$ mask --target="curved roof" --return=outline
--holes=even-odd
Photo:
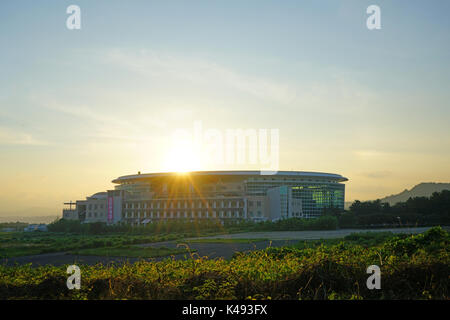
[[[107,192],[100,192],[96,193],[89,197],[91,198],[98,199],[102,199],[107,198]]]
[[[317,172],[293,171],[259,171],[256,170],[252,171],[196,171],[184,173],[182,175],[199,176],[242,176],[249,177],[253,176],[274,177],[293,177],[316,178],[321,178],[334,180],[340,182],[348,181],[348,179],[338,174]],[[180,175],[180,173],[174,172],[167,172],[163,173],[151,173],[128,175],[122,176],[115,179],[111,182],[119,184],[126,182],[142,180],[147,180],[153,178],[158,178],[176,176]]]

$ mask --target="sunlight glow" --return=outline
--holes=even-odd
[[[164,162],[165,171],[170,172],[175,172],[184,173],[192,171],[198,171],[202,169],[202,165],[201,161],[200,152],[193,147],[191,143],[186,143],[186,141],[181,141],[173,144],[167,154],[166,158]]]

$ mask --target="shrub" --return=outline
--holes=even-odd
[[[238,254],[231,260],[200,258],[202,259],[175,260],[169,259],[159,262],[150,262],[142,261],[134,264],[82,266],[82,290],[67,290],[65,283],[67,277],[66,266],[59,267],[47,266],[33,269],[31,265],[11,267],[0,266],[0,299],[205,299],[388,299],[449,299],[449,271],[450,258],[448,250],[449,234],[440,228],[434,228],[422,235],[391,239],[379,246],[369,248],[341,243],[337,245],[305,249],[289,248],[270,248],[245,254]],[[382,290],[368,290],[366,286],[367,275],[366,268],[373,264],[379,265],[382,271]]]

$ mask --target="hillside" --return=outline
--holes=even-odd
[[[435,192],[439,192],[443,190],[450,190],[450,183],[421,183],[413,187],[410,191],[406,189],[400,193],[395,195],[391,195],[381,199],[382,202],[388,202],[391,206],[398,202],[403,202],[407,200],[411,197],[423,197],[423,196],[427,197],[431,196]]]

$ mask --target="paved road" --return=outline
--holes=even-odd
[[[353,233],[366,232],[381,232],[404,233],[410,233],[414,234],[426,232],[431,227],[419,227],[417,228],[401,228],[379,229],[343,229],[337,230],[315,231],[285,231],[251,232],[240,233],[225,235],[220,235],[205,237],[203,238],[220,239],[255,239],[286,240],[304,240],[323,239],[342,238]],[[450,227],[443,227],[447,230],[450,230]],[[199,238],[191,238],[195,240]]]
[[[9,266],[17,264],[21,265],[31,263],[33,267],[36,267],[49,264],[56,266],[71,264],[82,265],[82,264],[93,265],[100,263],[104,265],[117,264],[122,264],[127,262],[132,263],[143,260],[150,261],[160,261],[169,257],[151,258],[145,259],[139,258],[117,257],[78,255],[68,254],[64,252],[53,253],[16,257],[5,259],[1,259],[0,264],[5,264]],[[282,246],[295,243],[297,241],[288,241],[283,240],[279,241],[265,241],[248,244],[244,243],[191,243],[189,246],[195,258],[202,256],[206,256],[209,258],[215,258],[222,257],[229,260],[235,252],[240,252],[254,250],[263,249],[269,246]],[[169,242],[163,242],[143,244],[139,246],[152,247],[161,247],[176,248],[178,243],[171,241]],[[176,259],[180,259],[189,258],[189,253],[172,256]]]
[[[275,247],[279,247],[294,244],[300,240],[275,240],[271,241],[261,241],[250,243],[188,243],[190,249],[192,250],[195,257],[202,256],[206,256],[209,258],[217,258],[221,257],[228,259],[232,257],[235,252],[242,252],[254,250],[258,250],[266,248],[270,246]],[[152,247],[163,247],[174,248],[180,245],[175,242],[162,242],[158,243],[143,244],[139,246]]]
[[[210,258],[215,258],[222,257],[229,260],[235,252],[263,249],[269,246],[278,247],[293,244],[299,241],[315,239],[322,239],[341,238],[352,233],[359,232],[373,232],[390,231],[394,233],[422,233],[430,228],[426,227],[422,228],[382,229],[363,230],[361,229],[347,229],[328,231],[292,231],[239,233],[228,235],[222,235],[206,237],[213,239],[219,238],[236,239],[270,239],[270,241],[262,241],[251,243],[189,243],[190,250],[196,250],[194,256],[207,256]],[[70,264],[83,264],[94,265],[98,263],[108,265],[112,263],[119,264],[127,262],[133,263],[142,259],[138,258],[117,257],[95,256],[84,256],[67,254],[63,252],[52,253],[4,259],[0,260],[0,264],[4,264],[8,265],[32,263],[32,266],[51,264],[56,266]],[[160,247],[177,248],[177,243],[173,241],[163,242],[144,244],[139,245],[146,247]],[[158,258],[144,259],[150,261],[157,261],[168,258],[166,257]],[[174,256],[177,259],[184,259],[185,254]],[[450,227],[445,227],[447,231]]]

